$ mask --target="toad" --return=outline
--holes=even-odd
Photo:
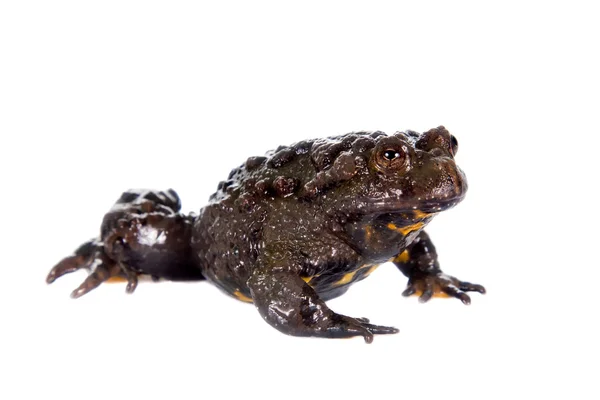
[[[280,331],[289,335],[340,338],[362,336],[370,344],[374,335],[397,333],[397,328],[372,324],[367,318],[354,318],[333,312],[325,302],[346,292],[351,285],[366,278],[381,264],[391,261],[409,280],[403,296],[417,295],[423,303],[438,295],[454,297],[469,305],[469,292],[486,293],[483,286],[462,281],[441,271],[435,247],[424,229],[437,214],[454,206],[463,199],[467,191],[467,179],[455,162],[459,142],[443,126],[419,134],[411,130],[387,135],[382,132],[352,132],[344,135],[298,142],[290,146],[281,146],[261,157],[251,157],[231,172],[198,215],[180,213],[180,199],[175,191],[131,190],[124,192],[103,220],[99,236],[85,243],[53,268],[46,279],[48,283],[67,273],[80,269],[89,269],[89,275],[72,294],[76,299],[113,277],[127,279],[126,291],[134,292],[140,274],[174,280],[205,279],[239,300],[253,303],[265,321]]]

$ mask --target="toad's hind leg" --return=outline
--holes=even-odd
[[[366,343],[372,342],[374,334],[390,334],[399,332],[396,328],[370,324],[366,318],[353,318],[333,312],[309,285],[298,275],[291,272],[278,272],[257,270],[248,282],[252,295],[253,301],[259,312],[268,323],[283,333],[296,336],[310,336],[332,338],[344,338],[362,335]]]
[[[76,250],[74,254],[61,260],[49,273],[46,280],[51,283],[64,274],[85,268],[91,272],[86,280],[72,293],[72,297],[79,297],[87,293],[112,277],[121,277],[127,280],[127,292],[132,293],[137,285],[138,275],[146,274],[156,278],[164,278],[174,280],[194,280],[203,279],[201,271],[197,265],[190,245],[194,215],[185,215],[179,212],[181,204],[177,195],[173,190],[162,191],[144,190],[130,190],[123,193],[116,203],[103,218],[99,238],[85,243]]]
[[[71,293],[71,297],[78,298],[96,288],[109,279],[115,277],[121,277],[127,279],[128,283],[126,289],[127,293],[132,293],[137,286],[137,274],[119,266],[119,265],[105,255],[104,252],[97,252],[94,256],[90,265],[89,264],[90,273],[80,286]]]
[[[85,269],[89,270],[89,274],[85,280],[70,294],[74,299],[82,296],[97,287],[102,283],[113,277],[118,277],[125,278],[128,282],[126,290],[130,293],[134,291],[137,284],[137,274],[120,265],[111,259],[105,254],[103,244],[95,240],[90,240],[79,247],[72,256],[66,257],[53,267],[47,277],[46,282],[51,283],[65,274],[81,269]]]

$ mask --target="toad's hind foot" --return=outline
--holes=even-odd
[[[259,312],[268,323],[283,333],[296,336],[309,336],[329,338],[347,338],[357,336],[362,336],[366,343],[371,343],[375,334],[393,334],[400,331],[396,328],[371,324],[367,318],[353,318],[333,312],[310,286],[299,276],[293,273],[265,271],[257,270],[248,282],[252,295],[253,301]]]
[[[394,334],[399,332],[399,329],[394,327],[382,326],[370,324],[368,319],[364,318],[354,318],[338,314],[332,314],[332,323],[325,336],[332,338],[346,338],[356,336],[363,336],[366,343],[371,343],[375,334]]]
[[[90,240],[78,248],[73,255],[65,258],[52,268],[46,279],[47,283],[51,283],[63,275],[82,269],[86,269],[90,271],[88,277],[71,293],[71,297],[78,298],[99,286],[104,282],[115,277],[125,278],[128,281],[126,289],[127,293],[132,293],[135,289],[137,285],[137,273],[128,269],[122,265],[120,265],[106,256],[102,243],[95,240]]]

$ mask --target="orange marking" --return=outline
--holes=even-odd
[[[376,265],[367,264],[360,267],[355,270],[350,272],[343,275],[342,278],[332,284],[335,286],[345,285],[346,284],[351,283],[356,273],[360,270],[367,268],[369,268],[369,269],[361,278],[361,280],[365,278],[379,266],[378,264]]]
[[[414,210],[413,213],[415,218],[420,219],[424,219],[433,215],[434,214],[428,213],[426,213],[419,210]]]
[[[127,279],[123,277],[119,276],[115,276],[111,277],[107,280],[104,282],[109,283],[116,283],[127,282]]]
[[[394,258],[393,257],[392,262],[399,263],[405,263],[409,261],[410,257],[408,250],[404,250],[404,251]]]
[[[373,229],[371,225],[365,227],[365,236],[368,241],[371,237],[373,233]]]
[[[301,279],[305,281],[308,284],[312,286],[311,283],[312,279],[316,278],[320,276],[320,274],[315,274],[317,275],[307,276],[301,276]]]
[[[237,290],[233,292],[233,295],[239,300],[245,302],[252,303],[253,301],[252,299],[246,296],[241,292],[238,290]]]
[[[432,298],[449,298],[450,296],[445,293],[441,291],[439,291],[435,290],[433,295]],[[411,296],[415,296],[419,297],[421,296],[423,292],[419,290],[418,290]]]
[[[343,285],[351,282],[358,269],[357,270],[344,274],[342,278],[334,283],[335,286]]]
[[[364,275],[365,279],[368,276],[375,270],[379,267],[379,264],[375,264],[377,265],[372,265],[369,269]]]
[[[388,229],[393,230],[400,233],[404,236],[408,235],[410,233],[420,229],[425,225],[423,222],[417,222],[417,223],[403,227],[398,227],[394,224],[390,222],[387,226]]]

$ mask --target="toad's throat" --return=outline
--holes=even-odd
[[[413,224],[403,226],[399,226],[393,223],[392,222],[388,223],[386,227],[390,230],[397,232],[405,236],[415,231],[419,230],[425,226],[425,222],[421,221],[420,221]]]

